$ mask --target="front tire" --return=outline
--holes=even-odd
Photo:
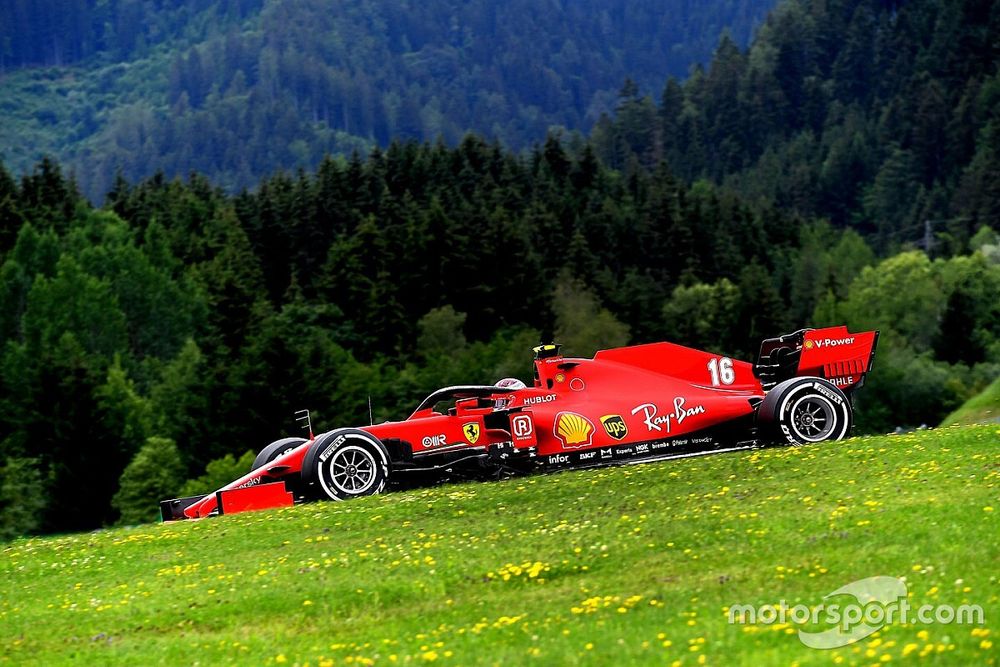
[[[302,475],[311,496],[320,499],[341,500],[380,493],[385,489],[389,476],[389,459],[383,444],[372,435],[359,429],[338,429],[317,438],[307,452],[302,464]]]
[[[262,449],[257,455],[251,467],[251,471],[256,470],[280,457],[307,442],[306,439],[298,437],[289,437],[273,442]]]
[[[827,380],[816,377],[798,377],[781,382],[768,392],[758,409],[758,423],[765,438],[772,441],[794,444],[804,444],[843,439],[849,435],[852,425],[853,417],[851,404],[842,391]]]

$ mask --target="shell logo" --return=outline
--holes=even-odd
[[[811,340],[806,340],[803,346],[807,349],[812,349],[815,345],[813,341]]]
[[[568,412],[561,412],[556,417],[554,429],[554,434],[560,441],[564,448],[578,448],[588,446],[592,443],[594,431],[594,425],[589,419],[576,413]]]

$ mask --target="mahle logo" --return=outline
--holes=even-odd
[[[609,436],[617,440],[623,440],[628,434],[628,428],[622,416],[618,415],[607,415],[600,418],[601,423]]]
[[[842,647],[862,640],[889,624],[984,624],[984,613],[981,605],[922,605],[914,608],[909,601],[907,587],[904,579],[886,576],[875,576],[849,583],[825,595],[822,603],[812,607],[804,604],[788,605],[781,599],[778,604],[755,607],[751,605],[735,604],[729,608],[728,617],[729,624],[763,624],[828,625],[827,629],[814,632],[798,629],[798,638],[806,646],[817,649],[830,649]]]

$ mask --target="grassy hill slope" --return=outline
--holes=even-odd
[[[470,484],[194,522],[150,526],[15,542],[4,549],[0,565],[0,662],[23,664],[309,664],[613,664],[711,664],[866,663],[922,656],[930,663],[996,663],[996,631],[977,625],[890,626],[862,643],[826,652],[803,647],[790,626],[730,626],[725,612],[731,604],[820,604],[824,595],[851,581],[877,575],[906,576],[913,604],[980,604],[988,626],[1000,613],[997,530],[1000,430],[992,425],[871,438],[808,447],[773,449],[594,471],[580,471],[483,485]]]
[[[998,378],[979,394],[971,398],[942,421],[942,425],[969,424],[991,421],[995,422],[1000,420],[1000,378]]]

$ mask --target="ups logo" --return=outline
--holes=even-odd
[[[600,418],[601,423],[609,436],[617,440],[623,440],[628,434],[628,428],[623,418],[619,415],[608,415]]]

